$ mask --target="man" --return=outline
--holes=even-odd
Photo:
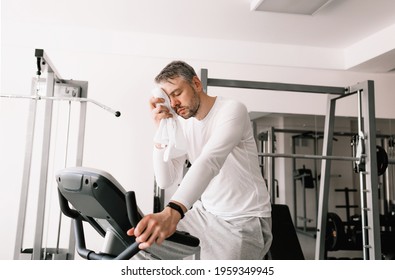
[[[146,249],[155,243],[159,245],[177,230],[186,231],[200,239],[201,259],[262,259],[268,251],[272,242],[271,225],[271,212],[270,197],[260,171],[255,140],[254,140],[250,121],[246,107],[237,101],[207,95],[203,90],[202,83],[191,66],[181,61],[174,61],[167,65],[154,80],[169,98],[171,106],[178,116],[173,116],[164,104],[164,98],[151,97],[150,104],[154,121],[158,127],[161,119],[178,117],[187,143],[187,154],[165,162],[163,158],[164,148],[156,143],[154,149],[154,170],[158,184],[162,189],[179,183],[178,189],[172,197],[170,205],[161,212],[145,216],[135,228],[128,231],[128,235],[135,235],[141,249]],[[192,164],[188,171],[183,177],[183,169],[186,159]]]

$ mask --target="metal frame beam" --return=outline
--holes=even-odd
[[[203,84],[204,91],[206,92],[208,86],[239,88],[264,90],[285,91],[311,93],[332,94],[341,95],[346,93],[348,89],[341,87],[322,86],[316,85],[294,84],[284,83],[262,82],[250,81],[238,80],[218,79],[208,78],[208,69],[201,69],[201,77]]]

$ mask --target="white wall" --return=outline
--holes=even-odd
[[[321,66],[330,70],[334,63],[344,63],[331,52],[321,49],[304,49],[291,59],[291,49],[252,43],[172,37],[148,34],[131,34],[114,31],[51,25],[42,23],[13,22],[9,20],[2,23],[1,74],[1,94],[11,94],[26,95],[30,94],[31,79],[36,75],[34,49],[43,48],[64,79],[84,80],[89,82],[88,96],[121,112],[122,116],[118,119],[94,105],[88,105],[84,160],[84,165],[109,171],[127,189],[134,189],[144,212],[152,211],[153,174],[151,154],[153,131],[148,104],[154,76],[172,59],[184,59],[197,69],[208,68],[209,77],[219,78],[337,86],[348,86],[367,79],[376,81],[376,106],[377,116],[383,118],[394,118],[395,96],[392,91],[395,86],[394,74],[362,73],[316,69]],[[28,105],[26,101],[0,98],[0,176],[1,180],[0,197],[1,225],[0,238],[1,242],[0,259],[12,259],[14,248],[23,162]],[[327,97],[322,95],[215,88],[209,88],[209,94],[233,97],[244,102],[250,111],[314,114],[325,114]],[[342,115],[353,115],[356,111],[355,101],[349,100],[339,107],[338,113]],[[34,233],[33,223],[27,232]],[[286,61],[290,62],[286,68]]]

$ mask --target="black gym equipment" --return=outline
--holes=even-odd
[[[270,259],[275,260],[305,260],[304,256],[291,216],[289,209],[287,205],[276,204],[272,204],[272,229],[273,239],[271,247],[268,254]]]
[[[385,149],[380,146],[376,146],[377,152],[377,158],[378,172],[378,176],[380,176],[384,174],[387,169],[388,165],[388,156],[385,150]]]
[[[303,168],[299,169],[296,169],[294,172],[294,179],[297,179],[301,181],[304,188],[308,188],[311,189],[315,188],[314,177],[313,179],[312,171],[311,169],[307,169],[303,164]]]
[[[346,212],[346,219],[344,222],[337,213],[332,212],[328,212],[327,216],[327,220],[325,240],[325,254],[327,259],[331,259],[328,256],[328,252],[333,251],[359,251],[363,250],[362,223],[362,218],[360,214],[351,215],[351,209],[360,207],[357,205],[351,205],[349,195],[358,191],[355,189],[343,188],[341,189],[335,189],[336,192],[344,192],[345,196],[345,205],[336,205],[336,208],[343,208]],[[382,245],[381,254],[383,259],[395,259],[395,212],[390,211],[386,214],[380,214],[380,240]]]
[[[325,247],[326,251],[336,251],[342,248],[344,248],[345,240],[345,231],[343,223],[341,219],[337,214],[332,212],[328,212],[327,217],[327,223],[325,243]]]
[[[328,212],[327,219],[327,229],[325,239],[325,247],[326,257],[329,251],[337,251],[341,250],[348,251],[361,251],[363,243],[362,236],[362,224],[360,215],[354,215],[350,217],[350,221],[345,222],[341,220],[340,216],[333,212]],[[391,216],[380,215],[380,224],[383,229],[381,231],[382,255],[382,259],[395,259],[395,216],[391,215]]]
[[[130,259],[140,251],[134,237],[128,236],[126,233],[130,228],[135,227],[143,215],[136,203],[135,193],[132,191],[126,192],[118,182],[109,174],[103,171],[90,168],[80,167],[64,168],[56,173],[56,179],[58,188],[60,207],[63,213],[67,216],[73,219],[75,232],[76,244],[76,249],[79,255],[85,259],[92,260],[106,260],[113,259],[120,260]],[[165,241],[168,245],[177,247],[176,252],[164,252],[164,255],[156,255],[148,250],[148,253],[159,259],[166,258],[172,259],[181,255],[189,256],[200,253],[199,239],[185,232],[177,231]],[[105,240],[102,250],[98,253],[92,250],[86,248],[83,222],[89,223]],[[69,206],[72,205],[74,209]]]

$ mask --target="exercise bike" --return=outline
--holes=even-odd
[[[73,167],[60,170],[55,174],[58,188],[60,208],[64,215],[70,217],[73,221],[77,253],[83,258],[89,260],[116,260],[139,259],[184,259],[191,256],[195,259],[200,259],[200,252],[199,239],[185,232],[177,231],[163,242],[161,246],[155,244],[142,252],[138,247],[139,243],[133,237],[126,234],[127,230],[137,225],[143,215],[136,202],[135,192],[131,191],[127,192],[111,174],[101,170],[83,167]],[[86,248],[85,237],[83,222],[90,224],[104,239],[104,243],[100,253]]]

